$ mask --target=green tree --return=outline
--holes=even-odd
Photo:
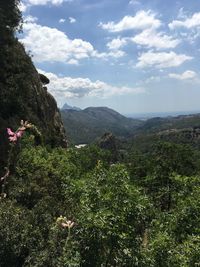
[[[139,189],[131,185],[129,176],[123,165],[114,165],[109,170],[103,169],[100,163],[99,164],[94,171],[87,175],[81,185],[80,211],[77,217],[79,229],[78,230],[81,247],[81,254],[84,262],[83,266],[134,266],[139,260],[143,234],[149,222],[149,214],[150,204],[147,198],[140,193]]]
[[[176,180],[174,178],[175,174],[186,175],[191,176],[197,172],[197,161],[195,152],[188,146],[174,144],[165,142],[161,142],[156,146],[154,150],[149,156],[150,159],[148,169],[147,175],[145,179],[144,184],[147,190],[154,200],[155,204],[163,210],[170,210],[175,203],[172,197],[173,192],[177,190]]]

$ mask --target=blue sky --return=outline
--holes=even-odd
[[[24,29],[19,38],[31,55],[34,63],[39,72],[43,73],[51,79],[47,89],[54,95],[60,107],[66,102],[71,105],[75,105],[84,108],[90,106],[108,106],[124,114],[154,112],[187,111],[193,111],[200,110],[200,2],[195,0],[183,0],[179,1],[171,0],[59,0],[24,0],[20,5],[24,18]]]

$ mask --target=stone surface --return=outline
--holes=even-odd
[[[23,46],[16,40],[13,40],[9,43],[4,43],[0,49],[0,165],[4,164],[8,147],[6,128],[8,127],[15,129],[19,124],[21,119],[26,120],[36,125],[43,135],[45,143],[46,143],[52,146],[66,146],[67,144],[63,125],[60,113],[55,100],[52,95],[48,92],[46,87],[44,87],[39,75],[32,62],[31,58],[26,54]]]

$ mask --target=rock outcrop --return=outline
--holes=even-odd
[[[44,76],[41,82],[41,75],[39,75],[32,62],[31,58],[26,53],[22,44],[21,44],[16,40],[14,39],[9,42],[4,42],[0,49],[0,167],[5,162],[8,145],[6,130],[7,126],[14,129],[19,125],[21,119],[26,120],[36,125],[43,135],[45,143],[49,144],[52,146],[66,146],[66,141],[65,132],[61,118],[60,113],[55,100],[51,94],[47,90],[44,86]],[[47,83],[48,79],[45,79],[45,84]]]
[[[106,132],[108,133],[106,133],[101,137],[97,143],[98,146],[102,149],[104,149],[110,151],[112,156],[112,162],[116,162],[118,158],[119,154],[118,156],[117,141],[115,137],[112,133]]]

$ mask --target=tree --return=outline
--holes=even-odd
[[[163,210],[171,210],[173,202],[172,196],[172,192],[177,189],[176,182],[174,179],[175,174],[191,176],[197,172],[197,161],[196,156],[193,150],[189,146],[174,144],[166,142],[159,142],[155,147],[153,152],[150,156],[150,161],[147,176],[145,181],[147,189],[154,199],[156,206],[158,206]]]

